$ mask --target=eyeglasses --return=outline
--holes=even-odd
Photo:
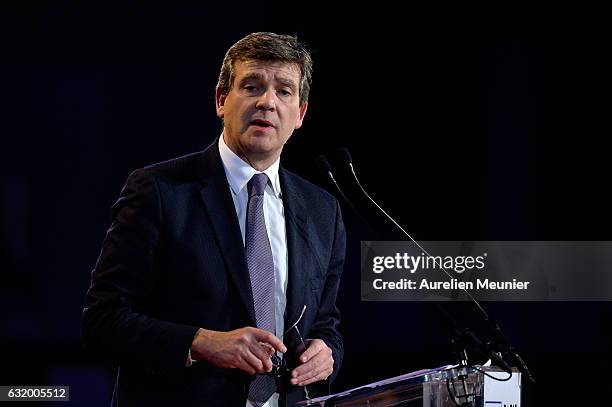
[[[283,355],[279,356],[275,353],[271,357],[272,367],[273,365],[271,372],[261,373],[273,377],[277,380],[277,385],[284,379],[289,377],[289,368],[286,360]],[[298,328],[299,323],[303,317],[308,306],[304,305],[298,318],[296,322],[289,327],[279,338],[282,342],[283,337],[291,331],[294,328],[304,349],[306,349],[306,344]]]

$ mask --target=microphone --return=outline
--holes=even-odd
[[[497,343],[502,350],[508,354],[515,365],[527,378],[527,379],[533,383],[535,383],[535,379],[532,375],[526,364],[522,358],[511,344],[505,335],[502,331],[497,321],[491,319],[487,321],[489,326],[489,330],[492,334],[495,339],[495,343]]]
[[[343,200],[347,204],[350,209],[374,237],[378,240],[381,239],[379,235],[371,226],[347,197],[337,182],[335,178],[330,164],[327,158],[323,155],[316,158],[315,162],[317,166],[320,171],[326,174],[333,184]]]
[[[319,170],[327,175],[335,186],[343,198],[346,199],[346,197],[339,186],[334,177],[331,166],[328,160],[324,155],[321,155],[314,160]]]
[[[491,318],[481,305],[471,294],[468,290],[462,289],[471,301],[480,311],[483,315],[485,320],[489,324],[489,328],[492,332],[492,336],[496,338],[516,363],[517,367],[530,381],[536,382],[522,359],[514,349],[508,342],[496,321]],[[432,257],[429,253],[370,196],[364,188],[358,178],[354,169],[352,158],[347,148],[343,147],[336,152],[343,165],[349,168],[354,180],[364,196],[402,232],[406,236],[420,249],[428,256]],[[509,365],[487,346],[485,346],[470,330],[458,330],[454,321],[441,305],[436,303],[438,306],[448,318],[452,320],[456,331],[463,340],[468,342],[474,347],[480,350],[487,355],[493,360],[504,370],[512,374]],[[439,263],[440,267],[447,276],[452,279],[452,275]]]
[[[512,370],[508,363],[501,358],[498,354],[480,340],[473,332],[466,328],[462,329],[464,330],[459,330],[459,334],[461,338],[467,342],[472,345],[472,347],[484,353],[484,354],[495,362],[495,364],[501,368],[512,376]]]

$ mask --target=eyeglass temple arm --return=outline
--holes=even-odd
[[[281,338],[294,328],[296,328],[298,324],[301,320],[308,306],[304,305],[300,314],[300,315],[295,323],[289,328],[281,335]],[[298,333],[300,336],[301,339],[301,333],[300,335],[298,329]],[[303,339],[302,342],[303,344]]]

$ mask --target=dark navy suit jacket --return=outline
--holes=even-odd
[[[84,345],[111,357],[121,365],[113,399],[114,405],[244,406],[252,376],[235,369],[220,369],[204,361],[185,367],[187,352],[198,328],[227,331],[246,326],[256,326],[251,289],[243,242],[232,198],[216,142],[203,151],[134,171],[128,178],[119,198],[111,210],[112,224],[106,235],[87,296],[82,321],[82,337]],[[343,354],[343,344],[338,332],[339,312],[335,305],[345,255],[345,232],[337,200],[328,193],[281,167],[279,173],[284,205],[288,251],[288,281],[285,326],[295,323],[304,304],[308,308],[298,327],[304,338],[321,338],[332,350],[335,363],[331,381],[338,372]],[[300,341],[292,331],[283,339],[289,350],[287,356],[290,361]],[[288,401],[304,399],[303,389],[290,386]]]

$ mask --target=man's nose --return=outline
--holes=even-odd
[[[275,110],[275,89],[268,89],[259,96],[256,104],[256,108],[263,110]]]

